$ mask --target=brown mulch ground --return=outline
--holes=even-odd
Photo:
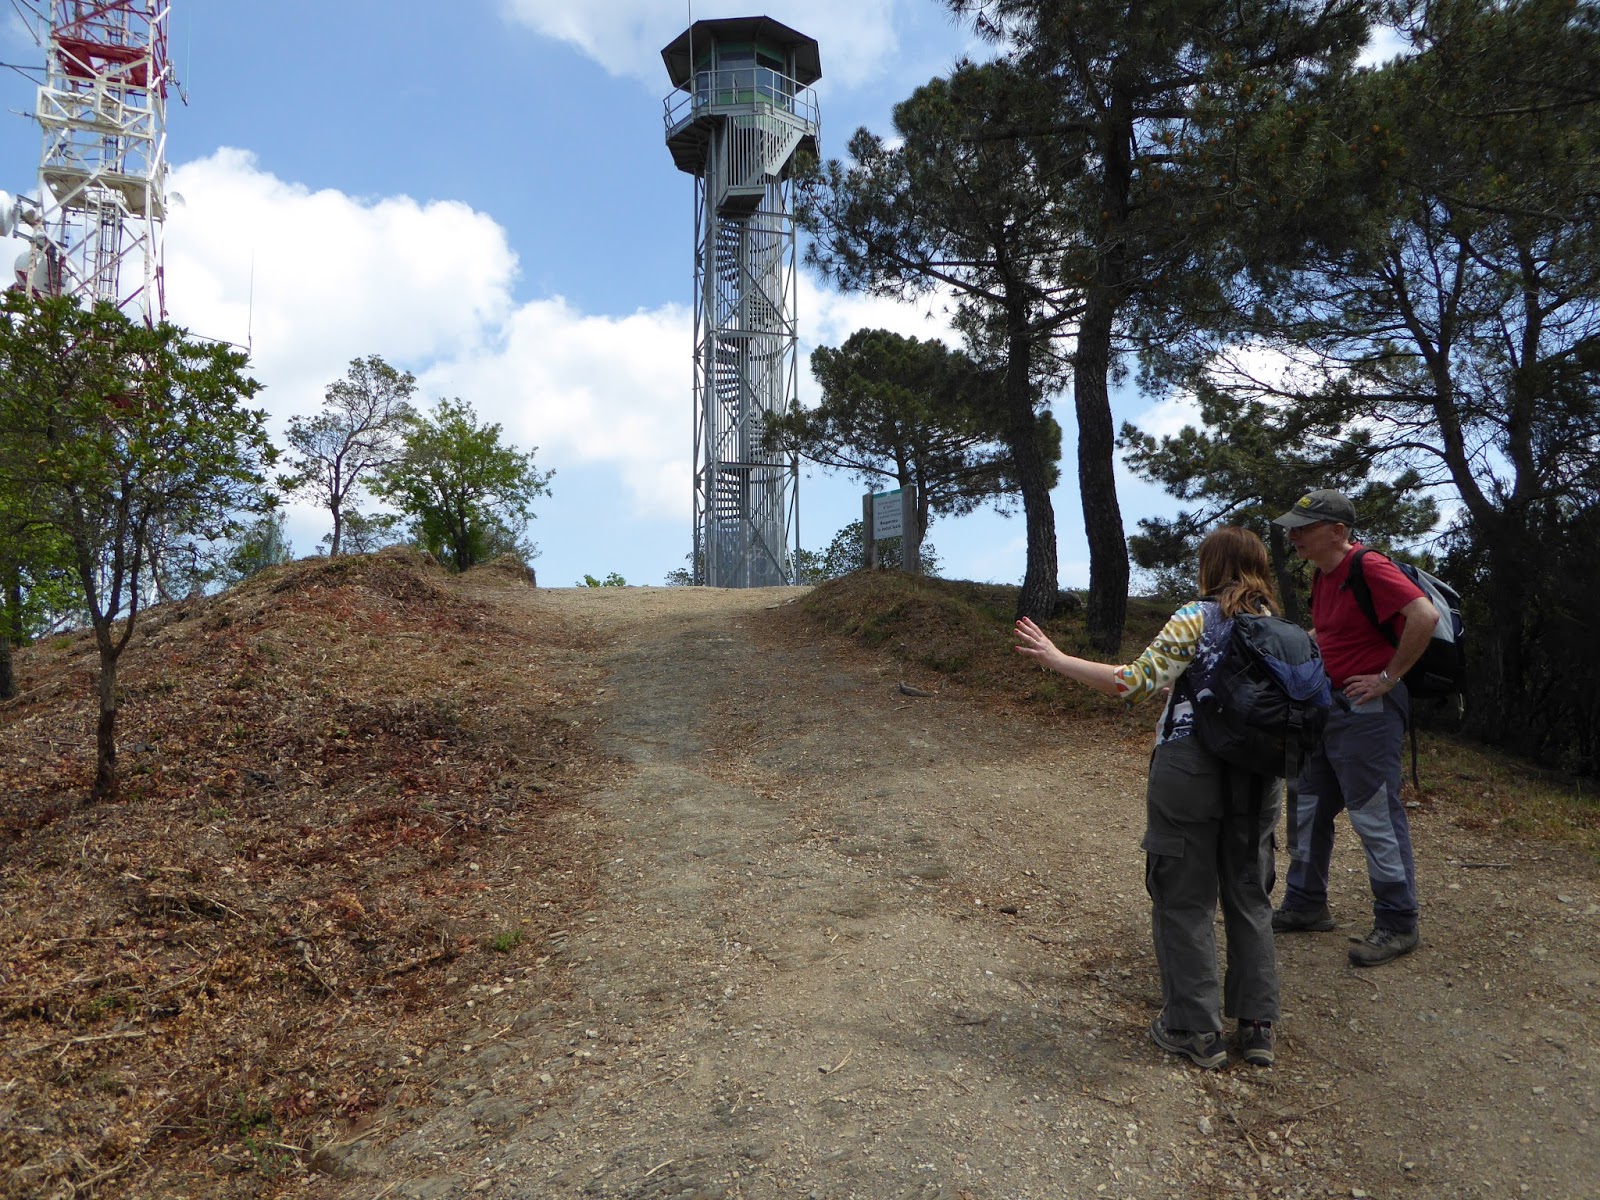
[[[1428,903],[1422,951],[1376,973],[1349,968],[1343,938],[1363,928],[1370,896],[1359,848],[1343,835],[1332,872],[1338,932],[1283,940],[1284,1014],[1277,1067],[1200,1072],[1154,1049],[1145,1031],[1160,1002],[1138,844],[1151,713],[1128,713],[1016,661],[1005,589],[861,575],[819,589],[529,589],[521,564],[499,562],[457,578],[402,555],[296,563],[225,595],[147,613],[122,665],[121,800],[91,807],[94,654],[88,638],[57,638],[21,655],[24,695],[0,707],[0,1192],[16,1198],[288,1196],[341,1200],[607,1195],[622,1200],[882,1200],[1364,1196],[1401,1200],[1591,1197],[1600,1104],[1596,1010],[1600,904],[1588,806],[1564,805],[1579,838],[1549,842],[1510,822],[1527,818],[1526,767],[1469,763],[1438,738],[1423,738],[1423,789],[1407,791]],[[1134,606],[1128,641],[1141,643],[1165,609]],[[1071,612],[1050,627],[1064,646],[1083,647]]]
[[[308,561],[267,573],[228,594],[143,613],[119,673],[120,801],[86,805],[93,769],[93,682],[98,660],[89,634],[60,638],[19,653],[22,694],[0,710],[0,1194],[72,1197],[136,1175],[216,1196],[279,1195],[359,1116],[402,1097],[430,1047],[471,1027],[475,993],[516,988],[533,1004],[550,985],[543,963],[591,892],[596,849],[571,845],[562,821],[576,781],[596,765],[541,652],[573,645],[570,630],[511,628],[473,590],[525,586],[517,569],[490,566],[459,582],[413,556]]]

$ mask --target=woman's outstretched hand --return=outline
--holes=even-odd
[[[1117,673],[1119,668],[1064,654],[1031,619],[1025,617],[1017,620],[1014,631],[1017,642],[1014,648],[1018,653],[1030,658],[1049,669],[1110,696],[1120,696],[1124,690]]]
[[[1017,642],[1014,648],[1018,653],[1033,659],[1051,670],[1061,671],[1067,657],[1031,619],[1025,617],[1017,620],[1014,631]]]

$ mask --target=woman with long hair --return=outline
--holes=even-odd
[[[1199,598],[1178,608],[1140,657],[1127,665],[1112,666],[1065,654],[1028,618],[1016,622],[1016,651],[1065,676],[1129,703],[1166,696],[1147,782],[1146,884],[1152,903],[1152,931],[1162,990],[1162,1008],[1150,1028],[1156,1045],[1208,1069],[1221,1066],[1229,1057],[1223,1018],[1237,1021],[1235,1044],[1246,1063],[1269,1067],[1274,1060],[1274,1025],[1279,1015],[1279,991],[1271,921],[1275,865],[1273,839],[1279,804],[1278,779],[1249,773],[1221,762],[1194,734],[1191,696],[1205,690],[1222,657],[1236,615],[1275,610],[1267,551],[1259,536],[1246,529],[1225,525],[1211,532],[1200,545],[1198,579]],[[1213,919],[1220,896],[1226,936],[1227,973],[1220,987]]]

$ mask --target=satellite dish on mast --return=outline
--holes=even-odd
[[[17,222],[16,217],[17,203],[9,193],[0,189],[0,238],[9,237]]]

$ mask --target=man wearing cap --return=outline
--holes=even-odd
[[[1381,554],[1369,552],[1360,561],[1378,619],[1398,635],[1393,645],[1365,616],[1347,584],[1355,550],[1362,548],[1351,540],[1357,517],[1350,499],[1334,489],[1316,489],[1273,522],[1283,527],[1298,556],[1316,565],[1311,604],[1313,630],[1330,680],[1338,693],[1320,748],[1306,761],[1298,780],[1297,845],[1292,846],[1285,898],[1272,921],[1275,932],[1324,931],[1335,927],[1327,902],[1335,817],[1345,808],[1365,851],[1374,903],[1374,928],[1348,951],[1353,966],[1377,966],[1414,950],[1419,940],[1414,864],[1406,813],[1400,799],[1404,732],[1409,719],[1409,698],[1402,678],[1425,650],[1440,615],[1430,599]]]

